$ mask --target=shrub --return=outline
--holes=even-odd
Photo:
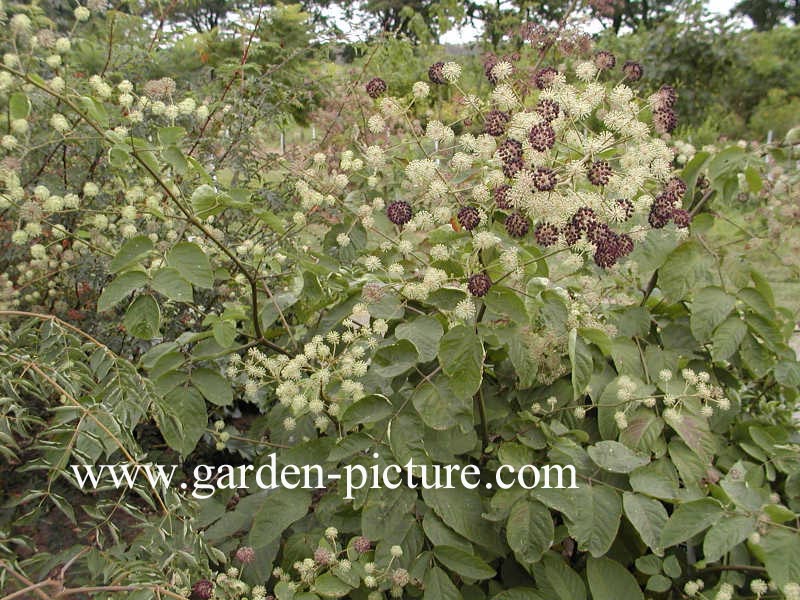
[[[498,60],[486,70],[491,91],[480,96],[461,86],[459,63],[439,61],[403,96],[365,70],[358,91],[369,110],[350,142],[268,162],[239,148],[261,133],[243,129],[227,84],[208,105],[184,94],[170,77],[145,81],[70,71],[67,43],[58,42],[59,60],[18,13],[8,29],[0,85],[7,128],[2,171],[6,255],[3,279],[0,432],[11,478],[28,489],[13,501],[2,541],[4,584],[15,597],[27,590],[76,595],[86,588],[111,596],[221,598],[555,598],[731,597],[772,594],[797,598],[800,488],[797,432],[790,415],[800,381],[800,367],[787,343],[794,316],[776,303],[768,281],[749,265],[724,263],[706,239],[712,199],[729,200],[738,188],[743,148],[696,154],[679,173],[668,134],[676,127],[675,90],[667,85],[641,100],[615,56],[573,44],[561,31],[539,31],[517,64]],[[202,464],[267,465],[274,458],[281,465],[322,465],[326,472],[399,464],[471,466],[481,477],[478,488],[419,489],[419,479],[398,488],[261,489],[250,475],[241,487],[227,474],[210,497],[194,498],[178,486],[105,487],[85,495],[71,466],[176,461],[196,485]],[[548,463],[575,477],[574,488],[488,487],[504,470]],[[81,536],[40,543],[41,526],[70,521]],[[441,94],[453,94],[454,123],[440,120]],[[421,100],[431,101],[433,114],[411,115]],[[552,47],[575,52],[549,62]]]

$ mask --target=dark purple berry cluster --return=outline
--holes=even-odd
[[[556,134],[552,126],[547,121],[533,126],[529,134],[529,141],[531,145],[536,151],[543,152],[553,147],[555,143]]]
[[[508,113],[498,110],[490,110],[486,115],[484,119],[484,131],[491,136],[496,137],[503,135],[505,132],[506,126],[509,121],[510,117]]]
[[[386,82],[382,79],[378,77],[374,77],[365,85],[367,93],[371,98],[376,99],[383,95],[387,90],[387,86]]]
[[[474,274],[469,277],[467,285],[469,293],[476,297],[484,297],[491,287],[492,283],[491,279],[486,273],[481,273],[479,274]]]
[[[437,84],[445,84],[446,82],[443,73],[444,62],[439,61],[435,63],[429,67],[428,73],[429,79],[432,83]]]
[[[614,68],[616,64],[616,58],[614,54],[608,51],[603,50],[596,53],[594,59],[595,66],[600,70],[610,70]]]
[[[389,204],[387,208],[387,215],[390,221],[395,224],[401,226],[406,224],[412,219],[412,207],[407,201],[394,201]]]
[[[480,222],[480,214],[476,208],[471,206],[464,206],[458,211],[457,218],[459,223],[463,229],[470,231],[474,229]]]
[[[589,169],[587,175],[589,180],[593,185],[600,186],[606,185],[610,180],[612,173],[611,165],[606,160],[600,160],[594,162]]]

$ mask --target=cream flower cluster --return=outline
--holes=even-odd
[[[278,401],[289,412],[282,424],[287,431],[294,431],[299,420],[308,416],[321,432],[351,404],[364,396],[364,385],[358,381],[366,375],[372,353],[389,327],[383,319],[372,319],[365,304],[357,304],[349,317],[342,322],[343,331],[332,330],[325,336],[316,336],[304,345],[302,352],[291,358],[282,354],[268,355],[255,348],[250,348],[244,357],[237,354],[231,356],[226,372],[229,378],[241,383],[246,397],[252,401],[267,403],[271,400],[265,393],[273,392]]]

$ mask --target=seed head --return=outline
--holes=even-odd
[[[471,275],[467,285],[469,293],[476,297],[484,297],[491,287],[492,282],[489,276],[484,273]]]
[[[538,70],[534,77],[534,83],[538,89],[542,90],[550,86],[555,78],[558,74],[557,70],[551,67],[545,67],[539,70]]]
[[[642,78],[644,70],[641,64],[637,62],[631,60],[627,60],[623,65],[622,70],[628,81],[634,82],[639,80]]]
[[[191,600],[208,600],[212,597],[214,588],[213,583],[206,579],[201,579],[194,583],[192,587]]]
[[[387,215],[390,221],[395,224],[401,226],[406,224],[412,219],[412,209],[410,204],[405,201],[394,201],[387,206]]]
[[[480,215],[477,209],[471,206],[464,206],[459,211],[457,215],[458,221],[465,230],[471,231],[480,223]]]
[[[363,554],[367,552],[371,549],[371,543],[369,539],[363,536],[359,536],[353,543],[353,547],[359,554]]]
[[[532,127],[532,128],[529,134],[529,140],[533,148],[541,153],[553,147],[555,143],[555,132],[551,125],[547,122],[543,122]]]
[[[616,64],[616,58],[614,54],[608,51],[602,50],[595,54],[594,61],[596,67],[600,70],[609,70],[614,68]]]
[[[494,189],[493,194],[494,201],[498,208],[505,209],[511,208],[511,204],[508,198],[508,193],[511,188],[508,184],[503,184]]]
[[[446,80],[443,73],[444,62],[439,61],[431,65],[428,71],[428,75],[431,82],[435,84],[445,84]]]
[[[484,132],[495,137],[501,136],[504,132],[509,119],[508,113],[496,109],[488,112],[485,117],[484,124]]]
[[[683,209],[678,208],[673,211],[672,215],[672,219],[676,226],[680,228],[688,228],[691,222],[692,217],[689,212]]]
[[[551,168],[545,167],[537,167],[532,173],[532,179],[534,185],[538,191],[550,191],[554,189],[557,182],[555,173]]]
[[[535,239],[540,246],[547,247],[554,245],[558,242],[559,230],[555,225],[547,222],[541,222],[536,225],[534,232]]]
[[[560,107],[558,103],[549,99],[540,99],[535,109],[538,114],[548,121],[552,121],[558,117],[560,112]]]
[[[371,98],[376,99],[387,91],[387,86],[386,82],[382,79],[378,77],[374,77],[365,85],[367,93]]]
[[[255,552],[253,548],[248,546],[244,546],[239,548],[236,552],[235,556],[238,561],[244,564],[249,564],[255,561]]]
[[[677,116],[674,110],[670,108],[656,109],[653,114],[654,127],[657,133],[663,134],[666,133],[671,133],[677,126]]]
[[[587,174],[589,180],[593,185],[600,186],[606,185],[610,180],[612,174],[612,170],[609,163],[603,159],[599,161],[595,161],[591,166]]]
[[[511,237],[523,237],[528,233],[530,225],[529,221],[523,214],[516,212],[507,217],[505,223],[506,230]]]

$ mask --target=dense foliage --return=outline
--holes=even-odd
[[[800,367],[789,344],[797,322],[798,130],[787,125],[775,143],[692,144],[677,135],[687,117],[675,85],[686,79],[650,62],[641,37],[609,42],[610,53],[568,25],[528,26],[492,55],[453,57],[397,39],[358,45],[346,69],[322,60],[343,50],[323,41],[298,5],[240,12],[236,31],[197,26],[198,34],[175,33],[152,17],[107,10],[96,2],[55,19],[35,6],[11,6],[2,38],[0,142],[0,444],[4,507],[0,513],[0,592],[7,598],[367,599],[392,598],[530,600],[800,598],[800,440],[796,420]],[[396,464],[473,466],[482,480],[476,489],[369,488],[260,489],[250,469],[219,475],[214,494],[192,495],[198,465],[264,466],[274,458],[281,465],[322,465],[328,473]],[[179,464],[176,481],[167,489],[140,477],[135,484],[82,489],[75,466]],[[489,486],[505,468],[544,464],[575,467],[576,487]],[[279,153],[275,134],[289,125],[313,124],[316,138]]]

